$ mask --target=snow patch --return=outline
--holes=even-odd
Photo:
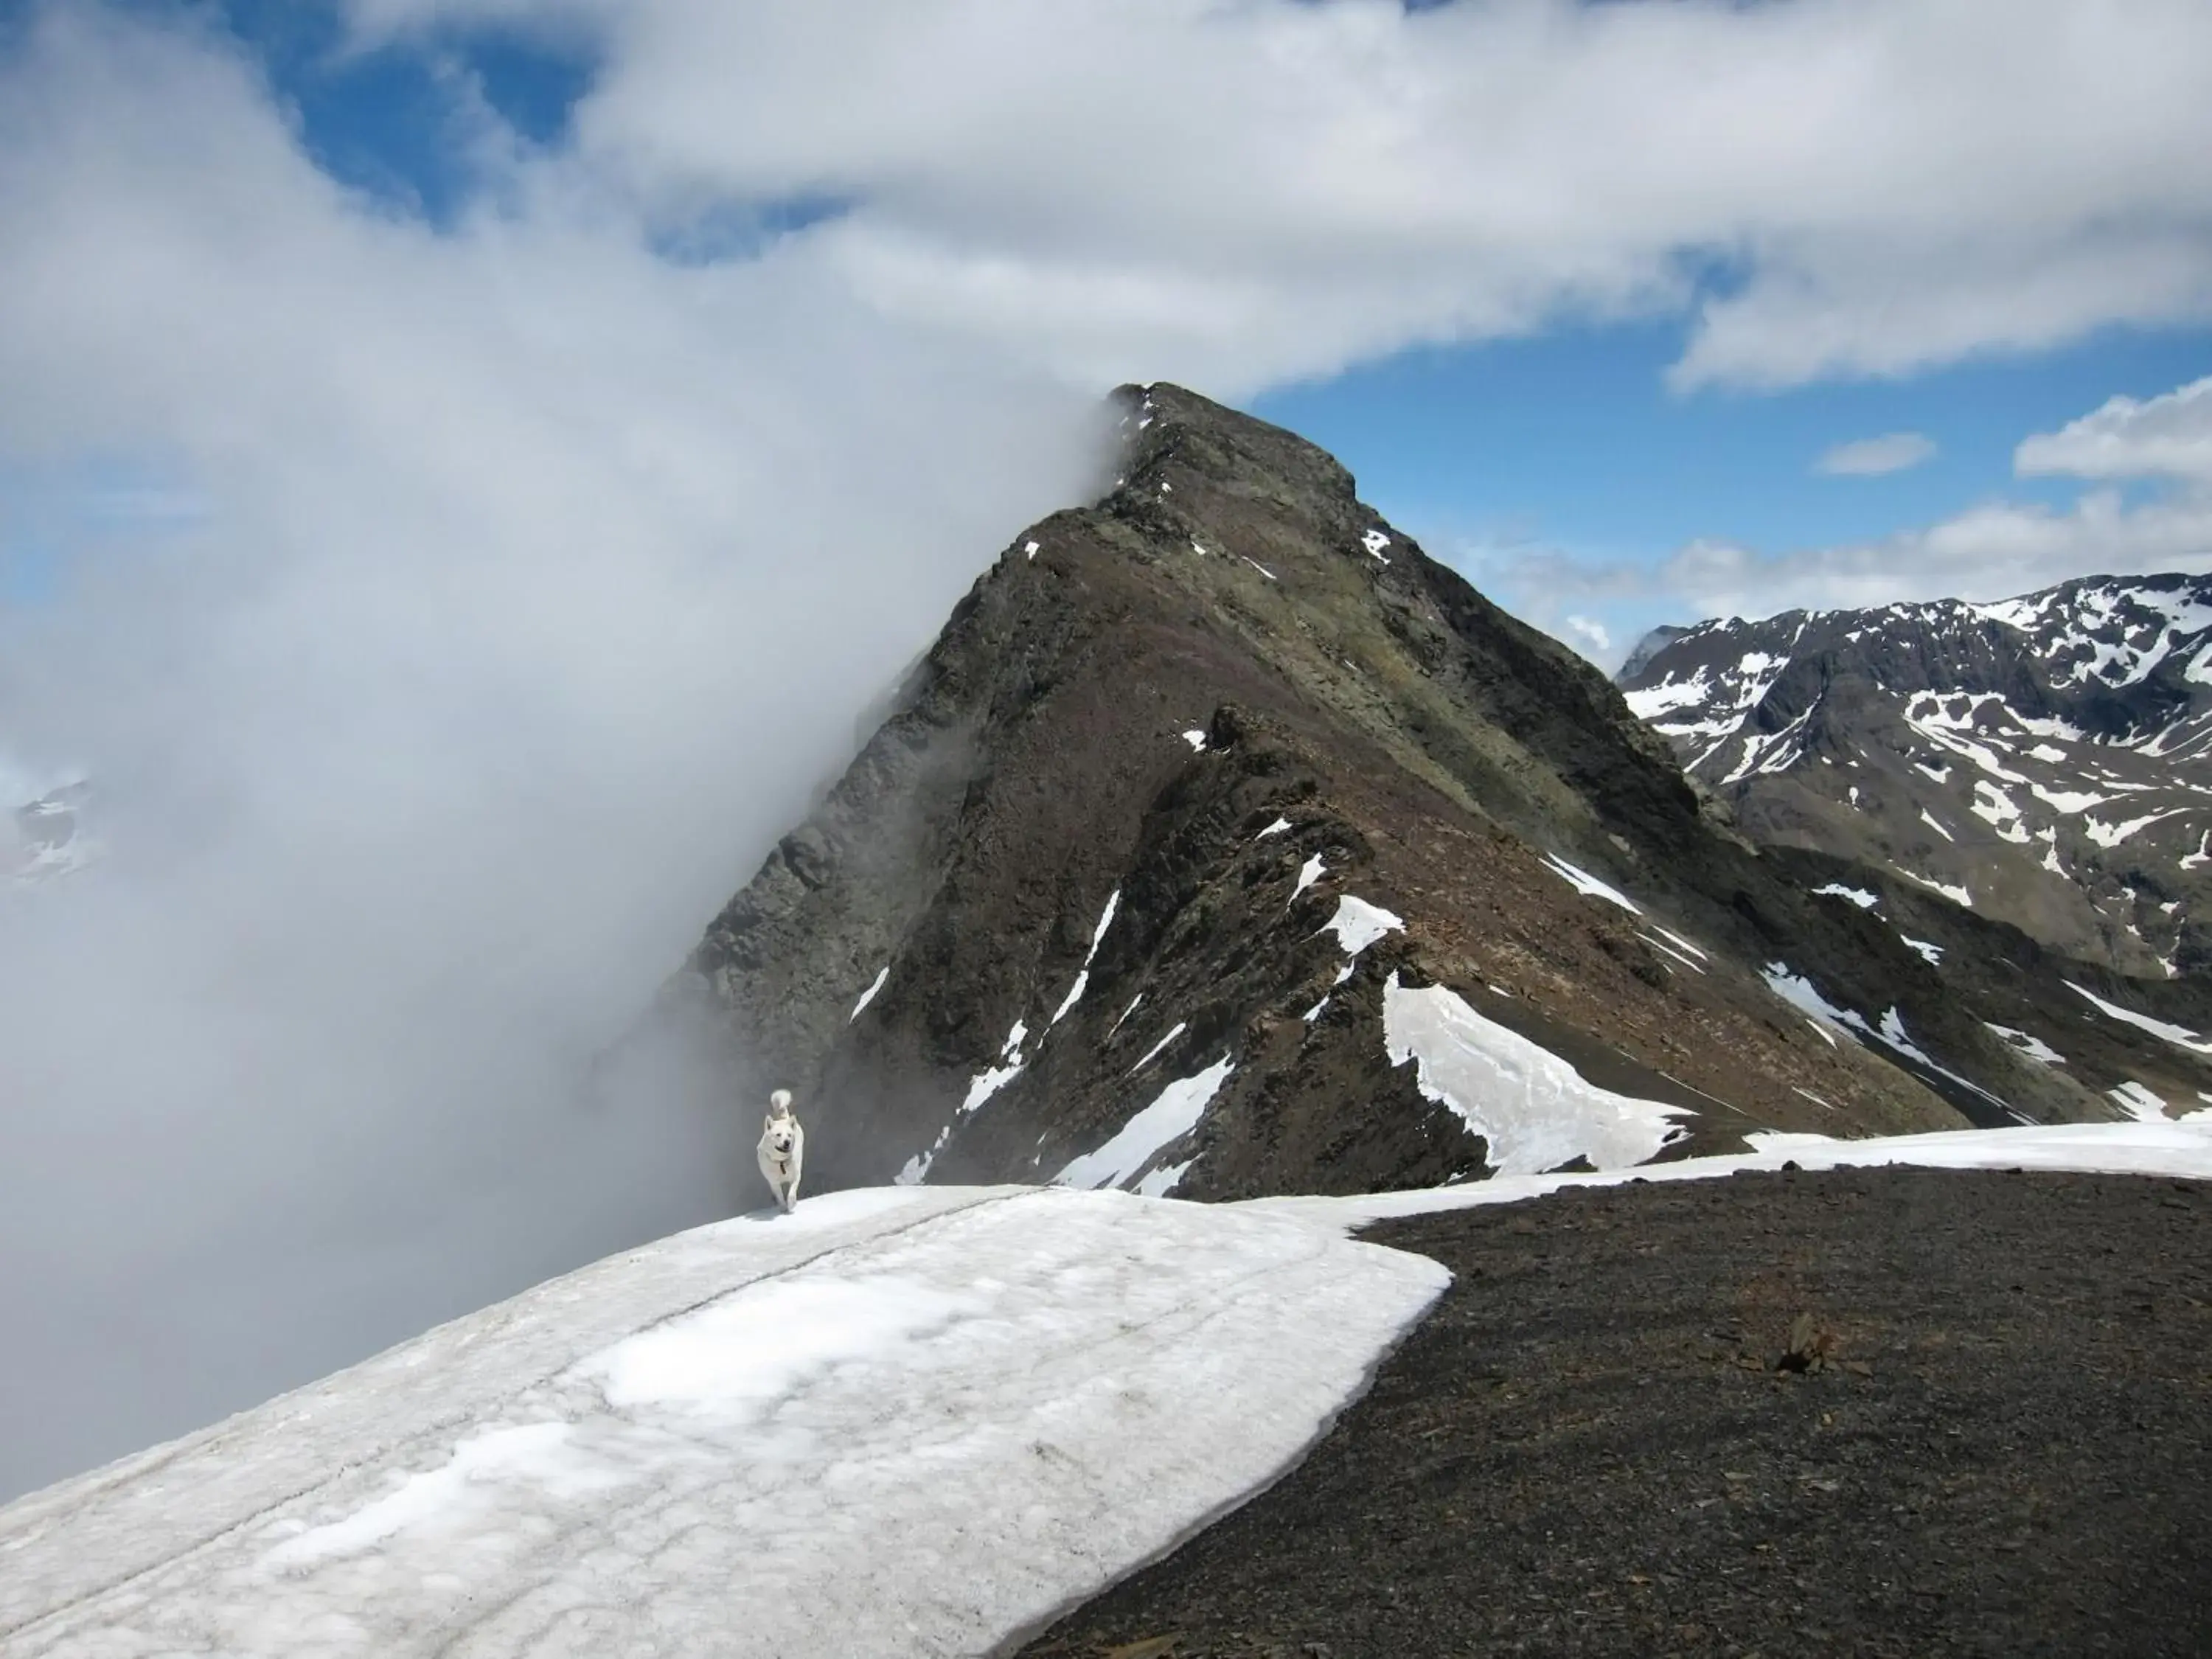
[[[2184,1120],[2161,1122],[2082,1123],[1957,1130],[1844,1140],[1815,1133],[1754,1131],[1746,1134],[1750,1153],[1688,1158],[1608,1173],[1565,1173],[1500,1177],[1450,1187],[1350,1197],[1286,1197],[1248,1200],[1244,1207],[1294,1216],[1310,1224],[1347,1234],[1386,1219],[1498,1204],[1519,1202],[1569,1188],[1617,1185],[1632,1178],[1656,1182],[1723,1178],[1741,1171],[1778,1171],[1786,1162],[1808,1170],[1893,1166],[2131,1174],[2212,1179],[2212,1113],[2191,1113]]]
[[[1192,1077],[1172,1082],[1101,1148],[1073,1159],[1055,1178],[1056,1183],[1091,1188],[1122,1184],[1169,1145],[1195,1128],[1218,1090],[1234,1069],[1233,1060],[1228,1055]]]
[[[2138,1122],[2160,1122],[2167,1120],[2164,1100],[2140,1082],[2130,1080],[2106,1091],[2115,1100]]]
[[[1027,1063],[1021,1048],[1029,1033],[1025,1023],[1018,1018],[1001,1046],[999,1063],[972,1077],[968,1091],[951,1121],[943,1126],[931,1146],[909,1158],[894,1177],[894,1183],[902,1187],[924,1184],[936,1156],[943,1151],[954,1129],[1022,1073]]]
[[[1555,854],[1547,853],[1543,856],[1546,866],[1572,885],[1583,896],[1599,898],[1634,915],[1642,915],[1641,908],[1610,885]]]
[[[1980,1097],[2009,1112],[2013,1109],[2008,1103],[1978,1084],[1940,1065],[1911,1039],[1898,1009],[1893,1006],[1884,1014],[1878,1036],[1887,1045],[1918,1062],[1924,1068]]]
[[[1919,876],[1899,867],[1897,872],[1915,883],[1942,895],[1964,908],[1972,908],[1972,902],[1970,890],[1962,886],[1947,884],[1929,878]]]
[[[848,1024],[855,1021],[879,993],[887,981],[890,967],[886,964],[861,994],[848,1017]]]
[[[1110,892],[1094,929],[1092,939],[1083,965],[1087,968],[1093,961],[1118,911],[1120,890],[1117,887]]]
[[[1079,971],[1063,1000],[1048,1020],[1047,1030],[1053,1028],[1078,1004],[1087,988],[1088,970],[1087,967]]]
[[[1499,1174],[1534,1174],[1583,1158],[1601,1170],[1644,1164],[1688,1132],[1674,1120],[1688,1114],[1686,1108],[1618,1094],[1588,1083],[1569,1062],[1503,1025],[1486,1018],[1444,986],[1404,989],[1395,970],[1384,986],[1385,1050],[1394,1067],[1414,1060],[1421,1094],[1448,1107],[1486,1142],[1486,1164]]]
[[[1129,1017],[1145,1000],[1145,993],[1139,992],[1132,1000],[1108,1032],[1105,1041],[1109,1042]]]
[[[1864,1026],[1858,1018],[1828,1003],[1807,977],[1791,971],[1785,963],[1776,962],[1762,969],[1762,977],[1771,991],[1808,1018],[1808,1024],[1832,1047],[1841,1047],[1832,1027]]]
[[[2108,824],[2094,816],[2084,817],[2083,823],[2084,830],[2090,839],[2100,847],[2107,848],[2118,845],[2142,830],[2163,819],[2175,816],[2190,809],[2176,808],[2115,824]]]
[[[2087,792],[2054,791],[2032,782],[2029,786],[2032,793],[2062,815],[2070,815],[2100,805],[2109,799],[2109,795]]]
[[[1158,1166],[1141,1177],[1131,1189],[1143,1196],[1155,1198],[1163,1198],[1179,1182],[1195,1160],[1187,1160],[1178,1164]]]
[[[1707,969],[1698,959],[1669,944],[1664,939],[1648,931],[1638,933],[1639,939],[1693,971],[1703,975]]]
[[[2025,1031],[1984,1021],[1985,1027],[2001,1038],[2010,1047],[2025,1057],[2048,1066],[2068,1064],[2065,1057],[2040,1039]]]
[[[1863,910],[1873,910],[1879,902],[1879,896],[1869,890],[1853,888],[1838,883],[1832,883],[1812,890],[1815,896],[1831,896],[1844,898]]]
[[[1117,912],[1120,896],[1118,886],[1109,895],[1094,931],[1088,951],[1071,989],[1048,1023],[1048,1030],[1057,1024],[1079,1002],[1086,989],[1090,968]]]
[[[1707,682],[1705,667],[1700,665],[1690,678],[1680,680],[1670,679],[1659,684],[1625,692],[1624,697],[1632,713],[1644,720],[1655,720],[1657,717],[1680,708],[1702,705],[1713,690]]]
[[[2185,1028],[2135,1012],[2108,1001],[2072,981],[2061,981],[2109,1017],[2158,1036],[2175,1046],[2197,1054],[2212,1054],[2212,1044]]]
[[[1126,1075],[1132,1076],[1142,1070],[1156,1057],[1186,1030],[1188,1023],[1179,1021],[1145,1054]]]
[[[1397,915],[1349,895],[1341,896],[1336,912],[1323,929],[1335,931],[1340,946],[1348,956],[1355,957],[1390,932],[1402,930],[1403,921]],[[1340,975],[1339,982],[1349,976],[1347,972]]]

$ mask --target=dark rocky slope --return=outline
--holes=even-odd
[[[1459,1032],[1523,1077],[1548,1063],[1512,1033],[1571,1061],[1590,1085],[1684,1109],[1676,1150],[1733,1148],[1754,1127],[1859,1133],[2116,1115],[2115,1073],[2028,1060],[1892,928],[1805,886],[1708,817],[1668,749],[1582,659],[1502,612],[1364,507],[1340,465],[1291,434],[1164,385],[1123,391],[1121,476],[1093,505],[1054,514],[1017,537],[963,602],[848,771],[711,926],[659,1013],[711,1031],[738,1099],[787,1082],[801,1092],[812,1183],[1051,1178],[1082,1154],[1111,1152],[1072,1176],[1206,1197],[1431,1184],[1506,1164],[1632,1157],[1525,1097],[1521,1117],[1464,1115],[1418,1087],[1416,1065],[1390,1063],[1385,1015],[1406,1030],[1413,989],[1440,985],[1463,1000]],[[1801,977],[1868,1034],[1860,1041],[1787,1005],[1768,988],[1768,971]],[[2203,1055],[2174,1048],[2154,1087],[2212,1088]],[[1400,921],[1359,949],[1331,921]],[[1588,893],[1567,866],[1618,890],[1637,910]]]
[[[1454,1271],[1453,1287],[1307,1460],[1280,1483],[1024,1648],[1036,1659],[1393,1659],[1420,1654],[2196,1656],[2212,1650],[2212,1455],[2201,1425],[2212,1403],[2212,1192],[2201,1182],[1887,1169],[1569,1190],[1537,1201],[1398,1222],[1366,1237],[1433,1255]]]

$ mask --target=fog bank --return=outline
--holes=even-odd
[[[1094,398],[913,326],[887,326],[818,280],[802,247],[707,268],[672,264],[550,161],[515,164],[507,200],[441,230],[345,193],[317,171],[256,74],[216,39],[75,10],[53,13],[0,80],[0,474],[10,518],[0,617],[0,757],[18,783],[90,775],[99,860],[67,879],[0,891],[0,1498],[209,1420],[569,1265],[722,1212],[750,1167],[750,1109],[700,1110],[658,1089],[590,1111],[574,1092],[580,1066],[622,1030],[853,744],[854,720],[1014,531],[1083,488]]]

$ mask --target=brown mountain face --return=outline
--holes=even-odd
[[[1745,1131],[1771,1127],[1845,1134],[2124,1115],[2106,1090],[2131,1080],[2179,1102],[2212,1085],[2207,1056],[2101,1013],[2061,975],[2120,1006],[2199,1026],[2211,1012],[2185,985],[2144,987],[2057,959],[1986,920],[1898,914],[1975,969],[1940,972],[1884,916],[1809,889],[1842,878],[1759,853],[1706,816],[1669,750],[1594,668],[1499,611],[1361,503],[1344,468],[1290,434],[1168,386],[1121,391],[1121,477],[1092,505],[1054,514],[1016,538],[963,600],[843,778],[713,923],[660,1013],[712,1031],[736,1100],[792,1085],[809,1126],[809,1184],[1060,1179],[1205,1198],[1363,1190],[1741,1146]]]

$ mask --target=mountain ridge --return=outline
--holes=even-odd
[[[1996,986],[1975,1006],[1888,925],[1813,893],[1716,818],[1656,735],[1596,669],[1498,608],[1360,501],[1351,473],[1304,439],[1164,384],[1117,392],[1121,450],[1110,488],[1017,534],[961,602],[846,774],[708,927],[660,1013],[707,1033],[726,1088],[743,1098],[789,1083],[815,1110],[809,1142],[823,1181],[1067,1179],[1202,1197],[1369,1190],[1475,1177],[1496,1170],[1735,1148],[1751,1127],[1855,1133],[2124,1115],[2102,1048],[2075,1074],[2028,1060],[1991,1022],[2045,1042],[2069,993]],[[2133,1065],[2124,1079],[2167,1099],[2212,1084],[2197,1055]],[[2168,1013],[2209,1024],[2189,994]]]
[[[1686,770],[1755,842],[1822,850],[1896,871],[2014,922],[2051,945],[2139,975],[2212,969],[2208,840],[2212,840],[2212,578],[2178,574],[2083,577],[1994,605],[1943,600],[1849,611],[1792,611],[1757,622],[1717,618],[1681,631],[1619,678],[1632,708],[1674,744]]]

